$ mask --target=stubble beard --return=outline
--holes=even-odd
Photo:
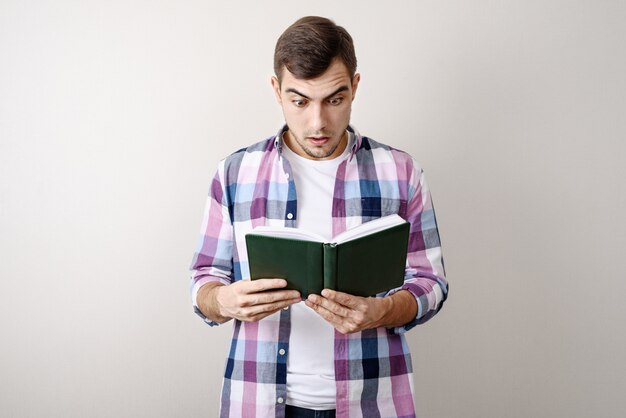
[[[330,157],[337,149],[343,142],[344,136],[346,135],[345,130],[339,140],[330,148],[319,147],[315,147],[309,146],[306,140],[299,139],[291,132],[289,133],[293,138],[300,148],[309,156],[316,159],[321,159]],[[326,136],[333,139],[333,135],[329,135],[323,132],[321,133],[316,133],[309,136]]]

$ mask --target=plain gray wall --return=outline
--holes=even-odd
[[[621,417],[626,409],[625,208],[626,114],[626,3],[619,1],[394,1],[319,1],[307,7],[294,2],[126,1],[0,1],[0,415],[6,417],[215,417],[230,326],[210,329],[192,314],[188,296],[188,268],[195,247],[208,185],[218,160],[236,149],[275,133],[283,119],[269,86],[274,42],[285,27],[304,14],[328,15],[349,30],[355,39],[362,80],[353,111],[353,123],[363,133],[409,152],[425,167],[437,209],[451,293],[440,315],[408,335],[414,358],[417,409],[421,418],[482,417]]]

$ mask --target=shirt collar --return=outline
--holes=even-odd
[[[347,130],[354,134],[355,139],[354,143],[350,152],[349,161],[351,161],[353,157],[360,148],[362,144],[362,137],[358,131],[351,125],[348,125]],[[274,145],[277,150],[280,157],[282,157],[283,145],[284,147],[283,135],[288,129],[287,124],[283,125],[274,138]]]

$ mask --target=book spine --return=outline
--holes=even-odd
[[[337,245],[334,243],[327,243],[323,245],[324,281],[324,288],[328,288],[333,290],[337,290]]]

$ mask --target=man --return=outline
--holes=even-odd
[[[287,123],[275,136],[241,150],[221,161],[210,189],[200,243],[192,264],[192,295],[195,311],[212,326],[234,319],[233,335],[222,388],[221,417],[414,417],[411,359],[403,333],[417,324],[425,322],[441,308],[447,292],[437,227],[428,188],[421,170],[409,155],[360,135],[349,123],[352,104],[360,81],[352,39],[346,30],[323,17],[302,17],[281,35],[276,45],[272,86]],[[302,302],[299,292],[285,289],[286,280],[270,278],[250,281],[244,235],[258,225],[282,225],[307,229],[331,239],[336,234],[367,221],[396,213],[411,223],[404,285],[378,297],[364,298],[326,289]]]

